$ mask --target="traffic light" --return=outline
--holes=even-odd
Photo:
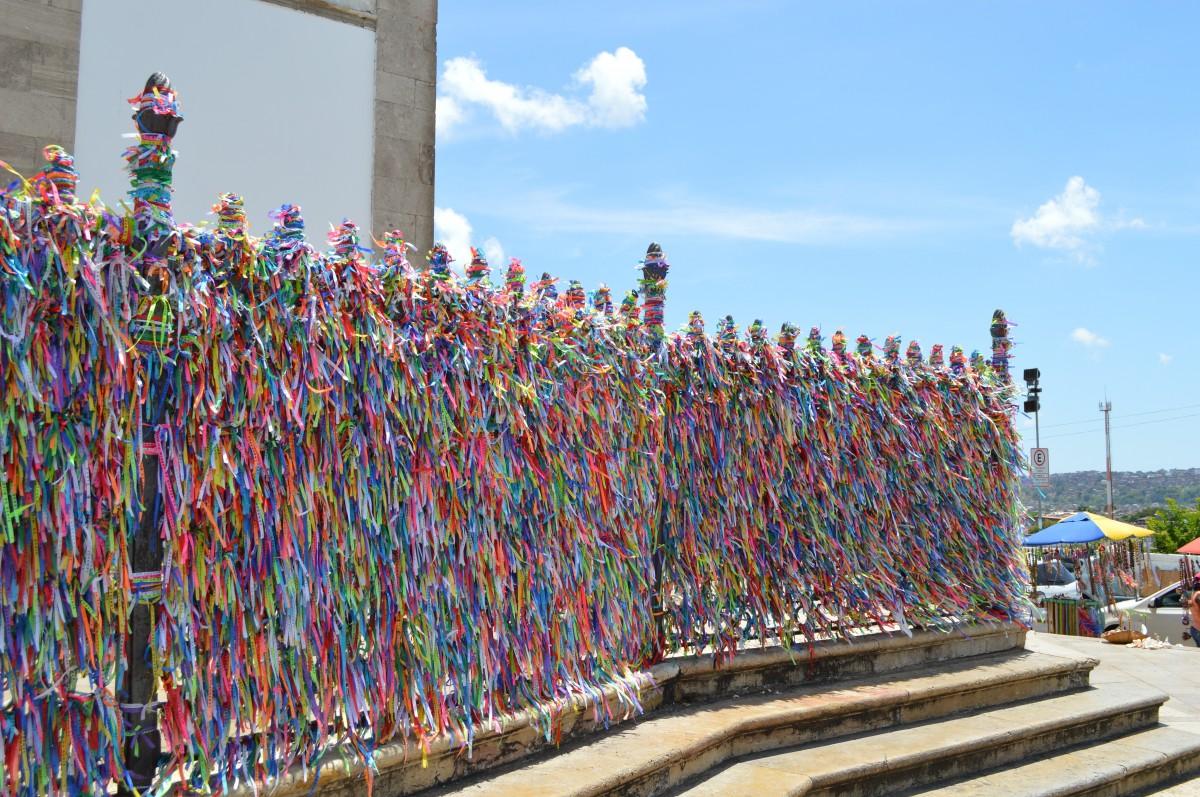
[[[1040,374],[1040,370],[1036,368],[1028,368],[1023,371],[1024,380],[1027,385],[1027,396],[1024,402],[1023,409],[1026,414],[1037,413],[1040,409],[1040,398],[1041,389],[1039,385]]]

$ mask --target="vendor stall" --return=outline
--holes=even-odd
[[[1118,600],[1138,594],[1139,575],[1148,567],[1148,551],[1143,541],[1154,534],[1150,530],[1088,512],[1080,512],[1027,537],[1023,544],[1027,548],[1031,575],[1032,598],[1038,610],[1035,614],[1035,628],[1053,633],[1097,636],[1104,628],[1104,607],[1113,605]]]
[[[1200,536],[1178,549],[1176,553],[1180,554],[1179,570],[1180,582],[1184,584],[1191,584],[1200,573],[1200,560],[1196,559],[1200,556]]]

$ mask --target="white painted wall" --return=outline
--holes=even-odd
[[[311,240],[323,247],[329,225],[349,216],[365,227],[369,223],[373,126],[374,32],[266,3],[243,0],[155,0],[84,0],[75,147],[83,198],[97,187],[109,205],[124,199],[128,184],[121,156],[133,127],[126,99],[138,93],[150,72],[165,71],[179,93],[184,120],[174,142],[179,155],[175,175],[177,220],[196,223],[206,219],[216,195],[229,190],[243,194],[254,231],[269,230],[268,211],[287,201],[302,206]],[[373,6],[372,0],[343,0],[348,7]]]

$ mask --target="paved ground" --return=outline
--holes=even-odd
[[[1107,643],[1095,638],[1075,637],[1029,632],[1026,643],[1027,649],[1050,654],[1064,650],[1098,659],[1102,662],[1091,674],[1092,685],[1138,682],[1155,688],[1171,698],[1160,710],[1160,721],[1166,725],[1200,735],[1200,647],[1178,645],[1165,649],[1141,649]]]

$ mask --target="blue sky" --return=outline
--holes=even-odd
[[[1114,406],[1114,465],[1121,470],[1200,466],[1200,372],[1195,325],[1200,247],[1200,60],[1195,43],[1200,7],[1176,3],[799,3],[776,0],[581,3],[456,0],[439,4],[440,96],[437,195],[442,234],[459,252],[470,243],[523,258],[529,270],[626,291],[648,241],[661,241],[672,262],[666,320],[675,328],[696,308],[710,321],[730,312],[743,328],[755,318],[867,335],[986,349],[991,311],[1002,306],[1017,323],[1016,366],[1043,370],[1043,433],[1054,471],[1104,467],[1099,401],[1107,393]],[[120,154],[130,123],[125,101],[155,68],[169,73],[180,91],[186,120],[177,139],[177,216],[199,222],[220,191],[240,191],[259,232],[268,225],[266,211],[286,201],[303,205],[313,241],[344,215],[365,220],[369,203],[372,47],[366,31],[259,2],[210,0],[201,14],[188,0],[158,0],[154,20],[172,35],[170,48],[135,47],[138,0],[84,3],[77,153],[85,196],[95,186],[112,202],[126,190]],[[262,104],[249,129],[238,129],[238,103]]]
[[[443,238],[521,257],[528,269],[624,290],[633,285],[635,264],[651,239],[660,241],[673,263],[666,312],[673,328],[698,308],[711,323],[730,312],[743,328],[755,318],[873,336],[986,349],[991,311],[1001,306],[1017,324],[1016,369],[1037,366],[1043,373],[1043,437],[1054,471],[1104,468],[1104,444],[1098,402],[1106,394],[1113,404],[1114,468],[1200,467],[1200,394],[1195,329],[1200,243],[1200,115],[1192,88],[1200,82],[1200,55],[1194,45],[1200,10],[1183,4],[1061,3],[880,3],[694,2],[442,3],[439,22],[440,92],[437,197]]]

